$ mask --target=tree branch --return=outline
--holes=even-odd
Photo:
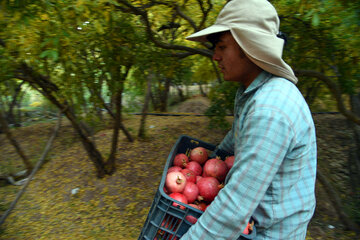
[[[117,0],[118,3],[122,4],[127,7],[125,8],[118,8],[121,10],[125,12],[130,12],[141,17],[141,19],[144,23],[146,28],[146,32],[148,37],[155,45],[156,46],[161,48],[166,49],[178,50],[188,52],[195,54],[199,54],[205,56],[210,57],[212,56],[212,52],[210,50],[193,48],[182,45],[171,44],[161,41],[157,38],[156,39],[155,34],[151,27],[151,24],[149,20],[147,12],[142,10],[142,8],[138,7],[136,7],[125,0]]]
[[[187,21],[193,28],[195,32],[198,31],[199,31],[199,29],[196,25],[194,21],[188,16],[184,13],[183,13],[178,5],[176,5],[175,9],[176,11],[179,15],[181,17]]]
[[[25,191],[30,182],[43,163],[47,155],[50,150],[56,136],[61,125],[61,111],[59,111],[58,117],[58,121],[54,129],[53,133],[49,139],[39,160],[34,168],[31,173],[22,189],[19,191],[15,199],[11,204],[9,208],[1,217],[0,222],[0,226],[3,224],[6,219],[10,214],[10,213],[15,207],[18,201],[22,195]]]
[[[212,10],[213,6],[211,2],[211,0],[209,0],[207,1],[209,6],[206,10],[203,5],[202,0],[198,0],[199,5],[203,14],[202,20],[201,21],[199,25],[199,29],[202,29],[203,28],[208,16],[208,13]]]
[[[358,125],[360,125],[360,118],[355,114],[347,109],[346,109],[342,96],[341,91],[335,83],[328,77],[322,73],[314,70],[296,70],[294,71],[297,76],[312,77],[316,78],[323,82],[326,85],[333,95],[337,102],[337,106],[339,111],[349,120],[357,124]]]

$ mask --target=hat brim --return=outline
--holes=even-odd
[[[207,36],[211,34],[221,32],[230,30],[229,26],[219,25],[216,24],[209,27],[195,33],[185,38],[188,39],[186,40],[201,42],[208,42]]]

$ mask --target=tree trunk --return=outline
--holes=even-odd
[[[160,110],[161,112],[165,112],[167,111],[168,95],[170,87],[171,79],[169,78],[165,78],[165,83],[163,91],[160,92]]]
[[[61,125],[61,112],[59,112],[58,117],[58,121],[53,133],[49,139],[41,156],[35,167],[32,171],[25,183],[23,187],[18,193],[15,199],[11,204],[8,210],[1,216],[0,221],[0,226],[3,224],[6,219],[10,214],[10,213],[15,207],[18,201],[26,189],[33,177],[44,162],[47,155],[50,150],[54,140],[56,136]]]
[[[30,173],[33,168],[32,164],[26,156],[19,144],[16,140],[12,135],[7,122],[3,113],[1,109],[0,110],[0,126],[2,131],[6,134],[7,138],[14,147],[21,158],[26,168],[28,174],[29,173]]]
[[[349,168],[350,180],[350,184],[352,188],[355,195],[355,199],[360,199],[360,191],[359,193],[360,185],[360,126],[357,125],[352,122],[348,121],[353,130],[354,135],[355,148],[351,150],[350,151],[349,158],[349,162],[348,164]],[[352,112],[353,112],[358,116],[360,116],[360,94],[356,95],[351,95],[350,98],[350,103]]]
[[[150,101],[151,89],[151,84],[152,74],[150,74],[147,78],[147,87],[146,92],[145,99],[142,111],[142,116],[141,118],[140,125],[138,133],[138,137],[143,138],[146,136],[145,127],[145,123],[147,115],[149,102]]]
[[[64,106],[59,103],[58,103],[55,98],[55,104],[59,106],[61,110],[62,109],[66,109],[64,111],[65,116],[68,118],[75,130],[78,134],[83,145],[88,154],[91,161],[93,162],[97,172],[97,176],[100,178],[104,177],[106,172],[105,169],[105,164],[101,154],[97,149],[94,143],[91,141],[86,132],[81,126],[75,115],[70,109],[67,105]]]
[[[116,114],[114,114],[114,113],[108,104],[107,105],[101,96],[98,96],[99,98],[102,102],[103,106],[105,109],[114,120],[115,122],[116,120],[115,121],[116,118]],[[120,128],[126,136],[129,142],[133,142],[133,139],[131,135],[121,121],[120,120],[119,126]],[[120,118],[121,120],[121,115]]]
[[[14,126],[17,127],[21,127],[22,125],[22,115],[21,106],[24,95],[25,95],[24,92],[22,92],[19,94],[20,96],[18,100],[16,105],[17,109],[17,115]]]
[[[112,174],[115,170],[115,163],[119,133],[119,129],[121,128],[131,143],[133,140],[130,134],[124,126],[123,127],[122,120],[122,95],[124,88],[124,83],[126,79],[131,68],[131,65],[127,66],[126,65],[126,70],[124,74],[121,74],[120,68],[119,71],[115,70],[113,76],[119,79],[117,83],[117,89],[113,98],[116,110],[116,112],[114,118],[114,126],[113,131],[111,151],[108,160],[106,164],[106,170],[108,174]]]
[[[115,170],[115,160],[117,149],[117,145],[118,141],[119,131],[121,120],[121,90],[119,90],[115,95],[114,102],[116,105],[116,112],[114,121],[114,125],[112,139],[111,152],[108,159],[106,166],[108,174],[112,174]]]
[[[9,106],[9,108],[7,114],[7,120],[8,124],[13,124],[16,126],[20,126],[21,124],[16,120],[14,112],[15,106],[18,105],[18,96],[19,96],[21,92],[21,88],[24,83],[24,81],[22,81],[17,87],[16,85],[15,91],[12,97],[12,100]]]
[[[207,97],[207,95],[203,89],[202,84],[199,84],[199,90],[201,94],[203,97]]]
[[[176,86],[176,88],[178,92],[179,97],[181,102],[185,101],[185,97],[182,89],[180,86]]]
[[[314,102],[316,98],[320,88],[320,86],[319,82],[315,81],[315,82],[306,88],[305,96],[304,97],[308,105],[312,105]]]
[[[76,116],[73,112],[69,106],[67,102],[62,103],[54,96],[53,92],[58,92],[58,87],[44,76],[37,73],[31,68],[27,65],[23,63],[18,71],[22,74],[16,77],[25,81],[26,81],[41,93],[51,102],[61,110],[65,115],[71,123],[76,132],[77,132],[84,147],[87,152],[90,159],[93,163],[95,167],[99,178],[104,177],[105,173],[105,165],[102,157],[100,153],[96,148],[93,142],[88,138],[85,130],[81,126]],[[40,89],[37,87],[39,85]]]
[[[155,111],[159,109],[158,102],[155,97],[152,91],[150,89],[150,97],[153,108],[154,111],[155,109]]]

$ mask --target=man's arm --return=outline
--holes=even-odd
[[[222,141],[217,147],[217,149],[225,151],[231,154],[235,153],[234,152],[234,142],[233,133],[233,129],[231,129],[227,134]]]
[[[239,131],[235,139],[235,162],[228,174],[226,184],[215,199],[199,219],[181,239],[203,239],[207,240],[212,239],[216,240],[225,239],[237,239],[242,231],[246,226],[248,221],[263,198],[285,156],[293,137],[293,131],[288,120],[279,109],[271,109],[258,109],[256,112],[249,114],[245,120],[243,128]],[[236,131],[238,126],[233,126],[233,130]]]

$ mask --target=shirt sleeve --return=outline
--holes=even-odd
[[[234,143],[233,134],[233,130],[231,129],[226,135],[219,145],[216,147],[219,149],[227,152],[233,154],[234,152]]]
[[[262,108],[258,108],[255,112],[249,113],[244,120],[244,127],[237,126],[233,126],[233,130],[238,132],[235,138],[235,161],[233,167],[228,173],[225,186],[207,209],[194,225],[183,235],[182,240],[191,239],[217,240],[224,239],[237,239],[245,228],[250,218],[264,196],[281,164],[288,150],[294,135],[290,122],[280,109]]]

